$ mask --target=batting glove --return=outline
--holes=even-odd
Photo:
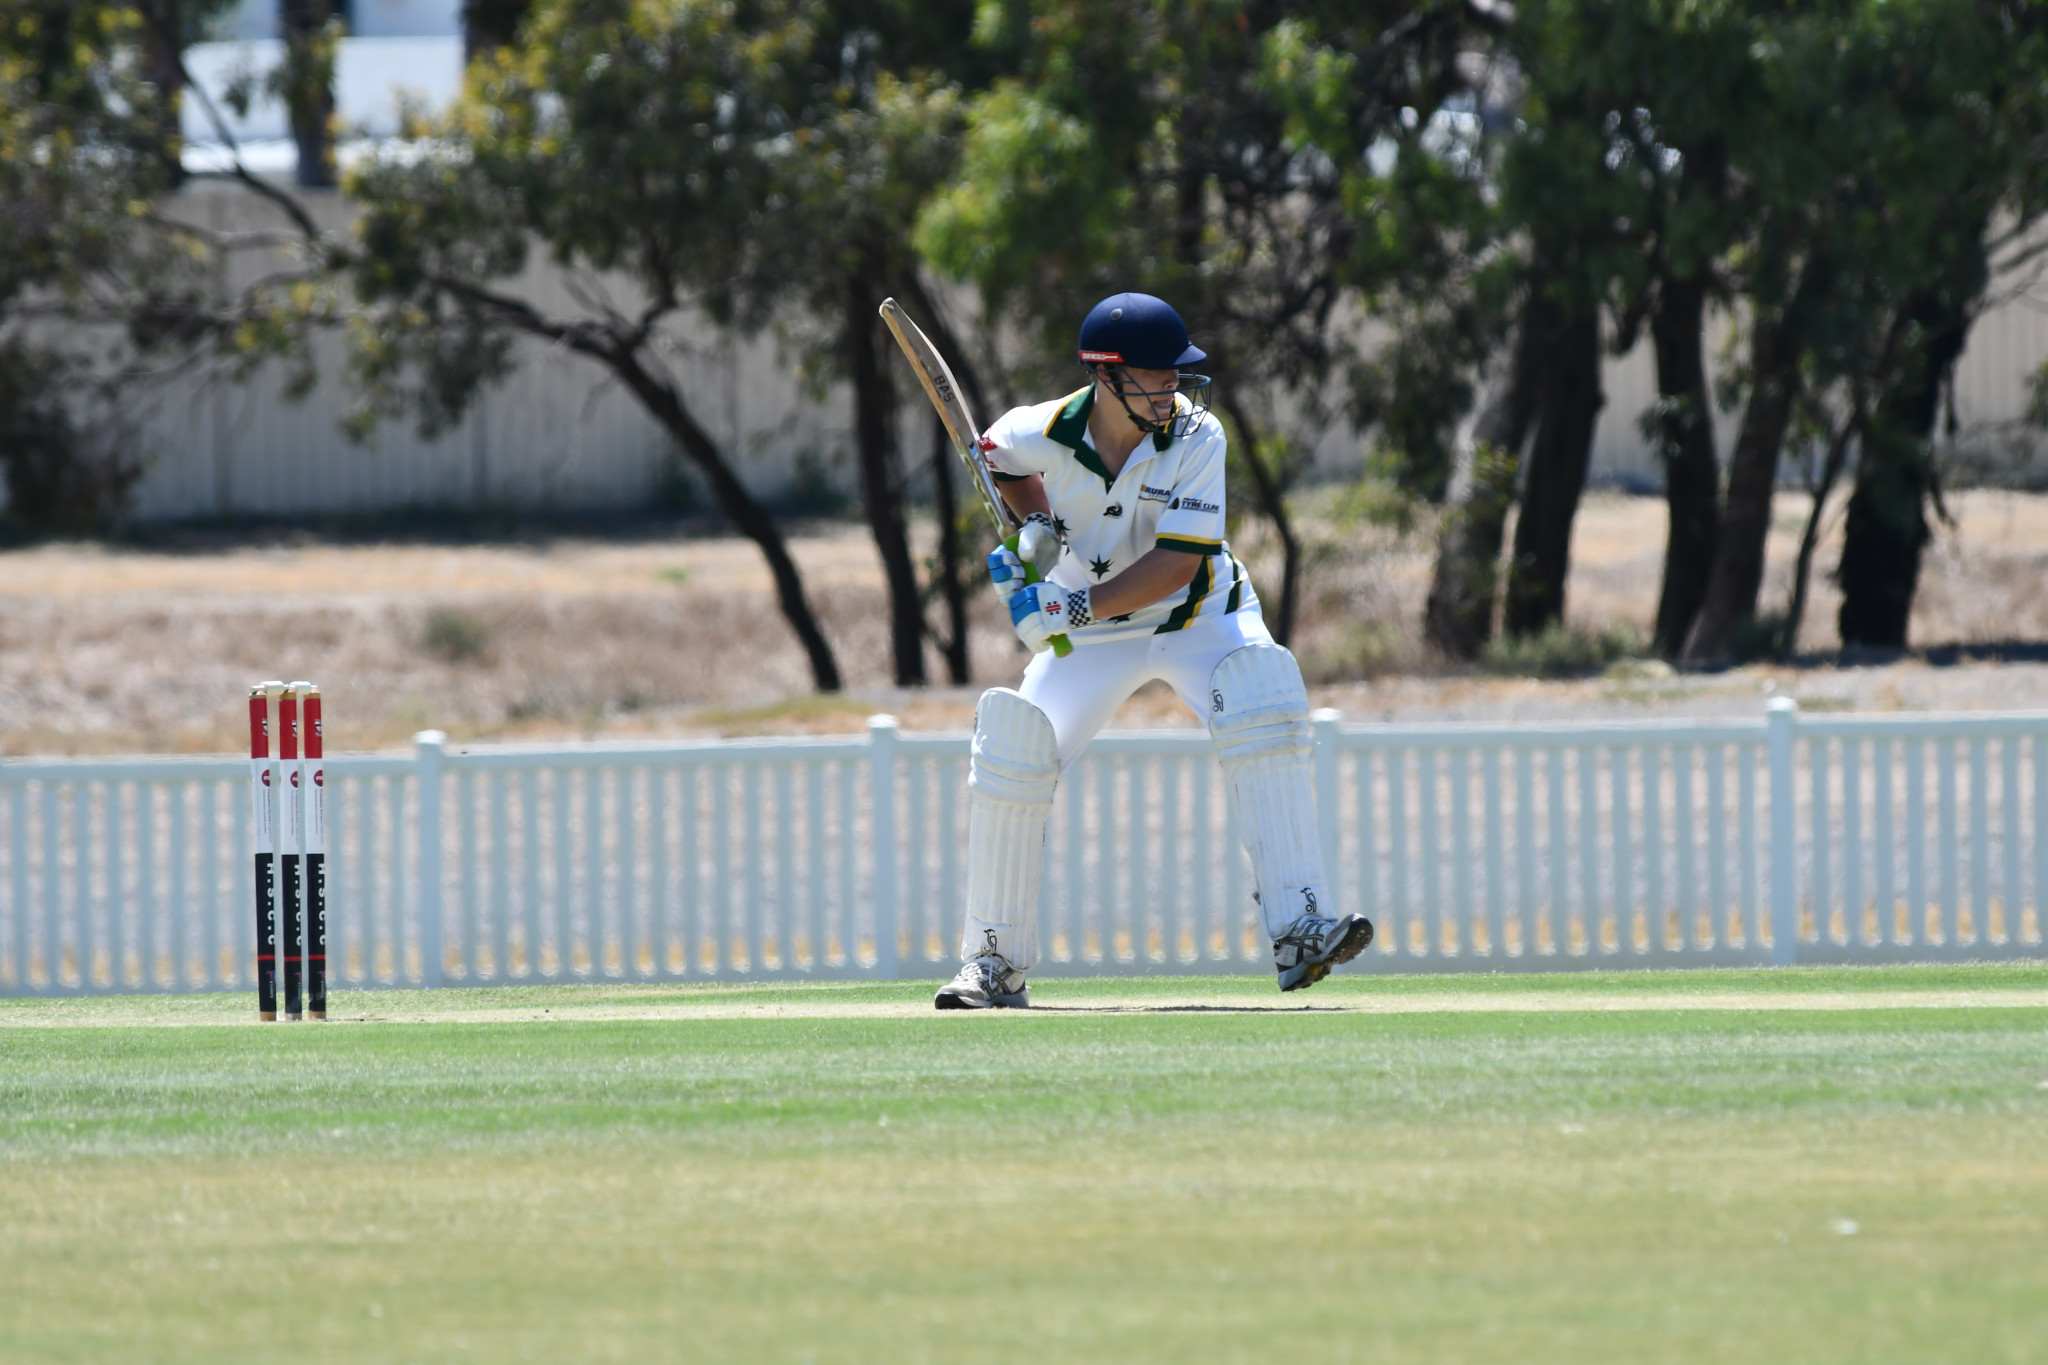
[[[1039,583],[1024,587],[1008,600],[1013,626],[1021,641],[1035,654],[1050,647],[1051,637],[1070,633],[1088,624],[1092,619],[1089,589],[1068,590],[1053,584]]]
[[[1065,546],[1052,517],[1045,513],[1039,512],[1028,515],[1019,531],[1019,553],[1023,560],[1033,565],[1041,578],[1049,578],[1064,552]]]
[[[1007,605],[1025,585],[1026,577],[1023,559],[1006,545],[999,543],[989,554],[986,561],[990,580],[999,598]]]

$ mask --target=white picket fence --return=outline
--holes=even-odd
[[[1316,716],[1321,833],[1338,905],[1370,914],[1381,933],[1354,971],[1506,970],[2041,957],[2048,850],[2048,715],[1805,717],[1784,700],[1755,722],[1530,726],[1342,726],[1332,711]],[[966,736],[905,734],[881,716],[858,738],[451,750],[431,731],[409,752],[328,758],[330,979],[336,989],[534,982],[935,977],[951,970],[964,874]],[[252,985],[254,924],[246,759],[144,758],[0,762],[0,995],[55,995],[237,989]],[[1064,781],[1048,838],[1042,974],[1237,972],[1269,969],[1230,812],[1207,736],[1185,732],[1103,735]]]

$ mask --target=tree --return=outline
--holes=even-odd
[[[759,214],[761,250],[781,263],[760,277],[781,286],[756,293],[749,306],[756,326],[778,318],[784,334],[798,338],[809,375],[844,379],[853,390],[855,447],[862,503],[888,584],[893,670],[898,686],[925,683],[926,600],[909,543],[898,407],[901,366],[877,310],[891,292],[923,300],[910,230],[922,205],[943,182],[957,158],[959,119],[957,90],[933,64],[966,44],[972,14],[966,6],[927,6],[913,13],[893,5],[844,0],[815,10],[818,22],[802,78],[792,83],[801,100],[787,111],[787,132],[768,159],[772,172]],[[956,621],[964,615],[956,545],[946,527],[937,581]],[[965,641],[957,633],[947,657],[955,682],[965,682]],[[934,492],[941,504],[951,500],[950,470],[934,465]]]
[[[1464,81],[1455,64],[1472,9],[1464,5],[1299,4],[1288,8],[1169,4],[1161,0],[1015,0],[983,6],[975,35],[1006,73],[969,103],[966,155],[951,188],[924,212],[918,242],[938,268],[975,283],[991,316],[1016,318],[1038,342],[1047,372],[1072,363],[1071,332],[1090,304],[1115,290],[1140,289],[1174,301],[1209,354],[1237,472],[1282,546],[1282,583],[1269,601],[1269,623],[1280,640],[1289,637],[1299,589],[1301,550],[1286,501],[1302,450],[1278,429],[1273,402],[1286,393],[1316,416],[1317,394],[1342,355],[1332,327],[1362,230],[1344,196],[1358,185],[1361,157],[1382,131],[1400,130],[1403,106],[1436,109]]]
[[[92,531],[119,515],[143,466],[125,427],[125,401],[140,366],[163,370],[227,335],[216,325],[231,311],[219,273],[220,255],[196,230],[162,217],[155,203],[173,182],[175,93],[153,83],[164,63],[136,64],[131,55],[151,34],[136,11],[121,5],[25,0],[0,13],[0,324],[0,461],[4,461],[11,519],[35,531]]]
[[[1601,73],[1607,10],[1602,3],[1538,2],[1522,8],[1503,38],[1525,75],[1527,90],[1518,112],[1524,128],[1501,157],[1500,194],[1506,226],[1526,253],[1529,295],[1522,326],[1532,330],[1541,364],[1537,406],[1506,577],[1502,626],[1511,635],[1536,634],[1563,621],[1572,527],[1583,490],[1598,416],[1605,402],[1601,381],[1603,309],[1617,296],[1617,283],[1639,268],[1641,242],[1633,226],[1642,209],[1642,181],[1627,156],[1608,81]]]
[[[816,31],[809,8],[796,4],[727,5],[693,0],[548,0],[529,16],[518,45],[472,67],[467,93],[432,143],[368,162],[350,177],[349,192],[364,210],[348,269],[358,306],[355,365],[372,417],[409,411],[430,431],[451,422],[488,386],[511,373],[518,340],[540,341],[591,360],[622,385],[679,446],[734,527],[754,541],[769,565],[783,613],[807,654],[817,688],[836,691],[841,675],[782,534],[699,419],[665,357],[688,354],[692,339],[679,330],[702,316],[722,326],[778,287],[779,258],[762,248],[776,155]],[[579,282],[580,310],[546,312],[510,288],[537,247]]]
[[[1499,199],[1487,232],[1473,239],[1516,279],[1514,326],[1482,329],[1473,364],[1492,356],[1496,394],[1481,414],[1455,504],[1444,520],[1424,629],[1451,658],[1475,658],[1489,637],[1506,508],[1519,483],[1521,508],[1507,571],[1506,628],[1513,633],[1540,631],[1562,619],[1571,533],[1601,406],[1602,314],[1612,310],[1614,348],[1627,349],[1646,325],[1651,335],[1660,395],[1645,424],[1663,459],[1670,526],[1658,615],[1658,644],[1675,654],[1698,603],[1716,531],[1717,473],[1705,361],[1704,321],[1733,225],[1727,190],[1726,125],[1741,104],[1742,32],[1727,22],[1728,5],[1621,4],[1619,0],[1530,0],[1501,32],[1496,45],[1515,73],[1512,128],[1484,158]]]
[[[1843,594],[1837,627],[1845,647],[1902,648],[1928,531],[1926,505],[1939,495],[1932,448],[1943,398],[1991,279],[1993,260],[2027,237],[2048,201],[2048,98],[2040,74],[2048,65],[2048,15],[2039,6],[1932,0],[1919,5],[1863,8],[1843,41],[1845,75],[1860,88],[1885,92],[1863,108],[1869,186],[1850,226],[1861,270],[1850,297],[1868,320],[1861,381],[1874,398],[1865,417],[1838,575]]]
[[[1845,1],[1775,17],[1758,48],[1770,55],[1764,104],[1772,115],[1735,153],[1756,224],[1739,255],[1737,275],[1751,321],[1743,382],[1749,395],[1731,465],[1726,511],[1703,609],[1687,644],[1686,658],[1708,662],[1727,657],[1738,629],[1756,617],[1771,493],[1786,433],[1805,429],[1825,450],[1780,647],[1791,649],[1825,496],[1856,455],[1840,578],[1845,596],[1838,624],[1845,646],[1902,647],[1927,529],[1925,505],[1938,495],[1931,446],[1940,399],[1985,293],[1993,257],[2025,237],[2041,209],[2042,125],[2038,81],[2044,19],[2036,7],[1942,0],[1897,6]]]

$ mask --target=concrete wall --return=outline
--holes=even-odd
[[[216,374],[177,382],[156,399],[141,429],[148,470],[137,491],[136,514],[146,520],[223,516],[355,513],[412,508],[622,508],[644,506],[659,496],[675,458],[668,437],[594,363],[536,346],[524,347],[512,381],[489,391],[458,428],[429,441],[407,424],[384,424],[368,444],[353,444],[339,429],[352,404],[343,340],[332,336],[318,348],[321,384],[303,401],[286,397],[282,369],[272,365],[246,385]],[[815,401],[801,389],[772,339],[736,341],[682,317],[663,343],[669,366],[700,420],[741,465],[746,482],[770,496],[790,484],[802,461],[844,465],[851,423],[841,398]],[[180,198],[178,210],[217,229],[249,227],[263,221],[240,190],[201,180]],[[519,291],[552,314],[573,316],[579,310],[562,272],[538,265],[518,284]],[[336,194],[303,196],[326,227],[340,228],[347,212]],[[630,306],[630,292],[610,281],[622,304]]]
[[[2028,402],[2028,378],[2048,361],[2048,287],[2025,272],[2002,279],[1988,292],[1993,306],[1975,322],[1953,382],[1958,431],[1952,444],[1942,439],[1953,461],[1973,468],[2002,473],[2019,467],[2038,470],[2048,455],[2048,438],[2021,422]],[[1596,432],[1589,476],[1594,482],[1662,488],[1662,475],[1657,458],[1642,434],[1639,423],[1656,398],[1654,361],[1646,327],[1643,341],[1625,356],[1608,360],[1602,373],[1606,402]],[[1724,314],[1709,319],[1709,365],[1717,379],[1727,368],[1725,352],[1735,321]],[[1740,413],[1716,412],[1717,448],[1725,462],[1735,437]]]
[[[243,385],[217,376],[182,380],[159,395],[141,428],[148,470],[137,492],[136,513],[145,520],[364,513],[414,508],[589,509],[644,507],[660,496],[678,460],[665,434],[596,365],[573,356],[526,345],[513,380],[487,394],[457,429],[428,441],[406,425],[385,424],[368,444],[353,444],[339,430],[351,406],[344,345],[336,336],[319,349],[321,383],[308,399],[290,401],[275,367]],[[767,497],[781,493],[807,467],[824,470],[844,489],[852,489],[850,404],[842,387],[821,400],[810,394],[773,338],[735,339],[682,317],[664,338],[665,360],[701,420],[737,462],[750,486]],[[2026,403],[2026,376],[2048,360],[2048,318],[2039,291],[2006,300],[1978,323],[1956,379],[1962,445],[1984,451],[2034,440],[2016,422]],[[1605,366],[1606,398],[1591,463],[1595,482],[1658,487],[1662,475],[1638,423],[1655,396],[1648,343]],[[268,225],[247,194],[216,181],[199,180],[181,196],[176,208],[217,229]],[[1362,459],[1361,442],[1342,428],[1327,431],[1317,446],[1316,473],[1325,478],[1355,477]],[[571,316],[580,308],[560,270],[537,264],[517,287],[551,313]],[[347,212],[337,195],[308,197],[323,222],[339,230]],[[907,425],[912,462],[923,457],[924,427]],[[1734,415],[1721,416],[1723,455],[1732,439]],[[614,281],[611,290],[630,308],[630,287]]]

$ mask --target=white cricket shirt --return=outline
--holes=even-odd
[[[1070,633],[1076,645],[1182,630],[1204,615],[1258,607],[1251,581],[1224,541],[1227,441],[1222,426],[1212,413],[1186,438],[1153,437],[1140,443],[1113,480],[1087,434],[1095,385],[1051,402],[1013,409],[989,427],[980,446],[998,482],[1041,475],[1056,524],[1068,546],[1048,580],[1070,590],[1105,582],[1157,546],[1203,557],[1189,586],[1127,616],[1098,619]]]

